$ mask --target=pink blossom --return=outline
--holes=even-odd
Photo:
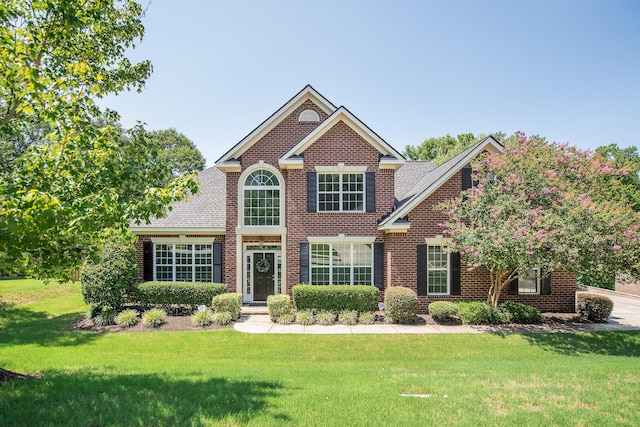
[[[619,245],[615,245],[611,248],[615,251],[621,250],[623,248]]]
[[[474,257],[478,257],[479,256],[479,252],[477,251],[476,250],[473,254]]]

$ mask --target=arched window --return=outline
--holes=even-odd
[[[307,109],[303,111],[299,114],[298,122],[319,122],[320,118],[317,112],[311,109]]]
[[[244,205],[244,226],[280,226],[280,183],[274,173],[264,169],[259,169],[249,174],[244,183],[243,191]]]

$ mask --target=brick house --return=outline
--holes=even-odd
[[[440,202],[455,197],[471,184],[471,164],[481,152],[499,152],[502,146],[490,136],[439,166],[423,161],[409,161],[344,107],[336,107],[310,86],[307,86],[228,151],[212,166],[199,174],[200,192],[185,202],[176,203],[166,217],[130,228],[138,237],[139,280],[210,281],[226,283],[230,291],[242,293],[245,303],[262,302],[271,294],[290,293],[294,284],[369,284],[383,291],[390,286],[406,286],[418,292],[421,311],[426,311],[429,303],[438,300],[486,300],[489,283],[487,271],[467,271],[464,256],[444,253],[442,232],[437,225],[445,218],[432,208]],[[575,278],[564,272],[555,272],[547,279],[528,277],[512,284],[501,298],[530,304],[544,311],[575,312]]]

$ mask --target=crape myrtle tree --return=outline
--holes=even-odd
[[[630,170],[611,159],[564,144],[549,143],[517,133],[517,143],[500,153],[483,157],[474,173],[474,186],[455,199],[439,206],[448,218],[443,224],[445,234],[450,237],[449,250],[465,254],[468,269],[486,268],[490,275],[489,303],[497,307],[502,290],[513,280],[530,269],[537,268],[544,277],[554,270],[577,272],[583,270],[614,271],[626,271],[637,277],[640,272],[640,216],[615,189],[619,181],[625,179]]]
[[[187,174],[172,180],[170,167],[159,159],[159,148],[140,125],[125,131],[113,124],[120,120],[116,112],[100,110],[95,99],[127,90],[141,90],[151,71],[150,62],[132,63],[125,54],[143,36],[142,9],[136,2],[111,0],[5,0],[0,5],[0,146],[7,155],[0,173],[0,270],[20,269],[38,277],[67,277],[88,257],[96,252],[105,229],[126,230],[131,222],[138,222],[164,214],[167,206],[198,190],[192,175]],[[29,135],[35,126],[38,133],[34,136]]]

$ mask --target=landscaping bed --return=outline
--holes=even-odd
[[[98,326],[94,324],[94,321],[86,316],[78,322],[74,323],[73,328],[77,330],[83,330],[99,332],[109,332],[113,333],[136,332],[165,331],[199,331],[232,328],[234,324],[224,325],[211,324],[203,327],[194,325],[190,315],[167,315],[163,324],[157,327],[146,327],[140,322],[133,327],[123,328],[117,325]]]

